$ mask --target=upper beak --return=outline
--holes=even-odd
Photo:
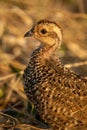
[[[34,34],[33,29],[32,27],[32,29],[25,33],[24,36],[24,37],[28,37],[33,36],[33,32]]]

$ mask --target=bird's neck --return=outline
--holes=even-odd
[[[59,59],[58,56],[58,43],[56,44],[55,42],[54,44],[50,46],[48,45],[41,44],[32,54],[32,58],[34,58],[37,62],[37,59],[40,63],[40,61],[43,62],[46,60],[55,59],[55,58],[57,54],[57,59]]]
[[[55,44],[50,45],[52,46],[48,45],[41,44],[38,49],[38,53],[40,54],[43,59],[48,59],[52,57],[53,55],[57,53],[58,49],[58,43],[53,43]]]

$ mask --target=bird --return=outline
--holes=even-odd
[[[79,75],[70,69],[65,67],[61,62],[60,58],[59,57],[58,51],[61,45],[62,41],[62,31],[60,25],[53,21],[43,19],[35,23],[29,31],[25,33],[24,37],[33,37],[40,42],[40,45],[34,50],[33,51],[29,60],[29,62],[26,68],[25,68],[23,76],[24,90],[28,98],[33,104],[35,108],[39,114],[42,120],[48,124],[53,130],[74,130],[74,128],[87,127],[87,79]]]

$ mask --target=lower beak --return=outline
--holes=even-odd
[[[33,36],[34,30],[33,32],[34,28],[32,28],[32,29],[25,33],[24,36],[24,37],[28,37]]]

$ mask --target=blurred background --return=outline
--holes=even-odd
[[[22,77],[23,71],[28,63],[31,52],[35,49],[37,45],[39,45],[38,41],[35,40],[31,38],[25,38],[23,37],[25,33],[26,32],[31,28],[33,24],[42,19],[48,19],[54,21],[60,25],[62,29],[63,33],[63,40],[62,45],[59,51],[59,53],[62,63],[73,70],[77,73],[85,77],[86,79],[87,75],[87,0],[31,0],[0,0],[0,111],[4,113],[0,113],[0,128],[4,128],[6,126],[7,129],[13,127],[13,124],[20,124],[23,126],[17,126],[17,128],[21,127],[24,129],[25,125],[22,124],[35,124],[33,125],[38,126],[44,127],[41,120],[40,119],[30,103],[28,102],[23,89]],[[40,120],[39,124],[36,120]],[[9,118],[10,122],[8,124],[8,120]],[[26,127],[29,129],[29,125]],[[40,124],[41,121],[41,126]],[[6,125],[1,125],[4,124]]]

